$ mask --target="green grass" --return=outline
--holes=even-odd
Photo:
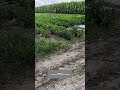
[[[54,24],[59,26],[68,27],[76,25],[83,24],[85,23],[85,15],[73,14],[58,14],[44,13],[43,14],[39,13],[41,14],[37,13],[35,15],[35,24],[39,26],[45,26],[47,24]]]
[[[35,48],[36,48],[35,52],[37,56],[42,57],[55,51],[61,49],[68,47],[68,46],[65,42],[59,41],[54,40],[56,41],[53,40],[53,41],[46,40],[45,38],[43,39],[35,39]]]
[[[39,35],[43,37],[44,37],[44,39],[38,38],[40,39],[35,39],[35,46],[36,52],[35,50],[36,56],[37,57],[43,57],[49,54],[59,50],[60,49],[67,48],[69,45],[66,43],[62,41],[62,42],[55,40],[54,41],[50,39],[47,38],[51,38],[52,35],[58,36],[59,37],[70,41],[74,41],[74,40],[78,39],[78,40],[83,37],[84,31],[82,30],[77,30],[76,28],[72,28],[69,30],[68,31],[68,27],[72,27],[76,25],[84,24],[85,22],[85,15],[73,14],[59,14],[43,13],[36,13],[35,16],[35,34],[36,36]],[[46,38],[48,39],[45,39]]]
[[[42,34],[43,37],[49,37],[51,34],[59,36],[64,38],[68,40],[70,40],[74,38],[74,37],[79,38],[81,38],[83,33],[83,31],[79,31],[74,28],[72,29],[74,30],[69,30],[68,32],[67,27],[71,27],[75,25],[83,24],[85,21],[85,17],[84,15],[80,15],[74,14],[75,15],[71,14],[70,15],[68,14],[48,14],[50,13],[46,14],[38,14],[38,12],[35,16],[35,25],[36,23],[35,28],[36,35],[37,34]]]
[[[42,34],[42,36],[47,38],[50,37],[51,34],[56,35],[65,39],[70,40],[74,39],[76,37],[77,38],[81,38],[83,35],[84,31],[75,29],[75,28],[71,30],[67,30],[67,29],[61,26],[53,25],[49,24],[51,25],[48,25],[44,28],[40,27],[42,28],[40,28],[36,26],[36,34]]]

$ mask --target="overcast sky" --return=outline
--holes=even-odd
[[[40,6],[49,4],[56,3],[65,2],[78,1],[85,1],[83,0],[35,0],[35,6]]]

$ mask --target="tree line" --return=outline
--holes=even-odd
[[[71,14],[85,14],[85,1],[81,1],[83,2],[66,2],[55,4],[46,5],[38,7],[35,8],[35,12],[38,13],[58,13]]]

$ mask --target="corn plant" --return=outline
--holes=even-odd
[[[44,5],[45,6],[36,7],[35,12],[38,13],[58,13],[71,14],[85,14],[85,2],[84,1],[82,2],[65,2],[56,4]]]

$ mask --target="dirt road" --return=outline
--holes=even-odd
[[[70,49],[66,51],[57,53],[52,55],[48,58],[46,58],[46,59],[42,61],[36,62],[36,75],[35,80],[36,78],[35,86],[36,84],[36,90],[85,90],[85,67],[84,69],[85,63],[85,43],[83,42],[79,42],[81,43],[77,43],[73,45],[72,45]],[[46,74],[47,76],[47,70],[72,70],[73,74],[72,78],[65,79],[61,80],[60,79],[54,80],[55,79],[47,80]]]

